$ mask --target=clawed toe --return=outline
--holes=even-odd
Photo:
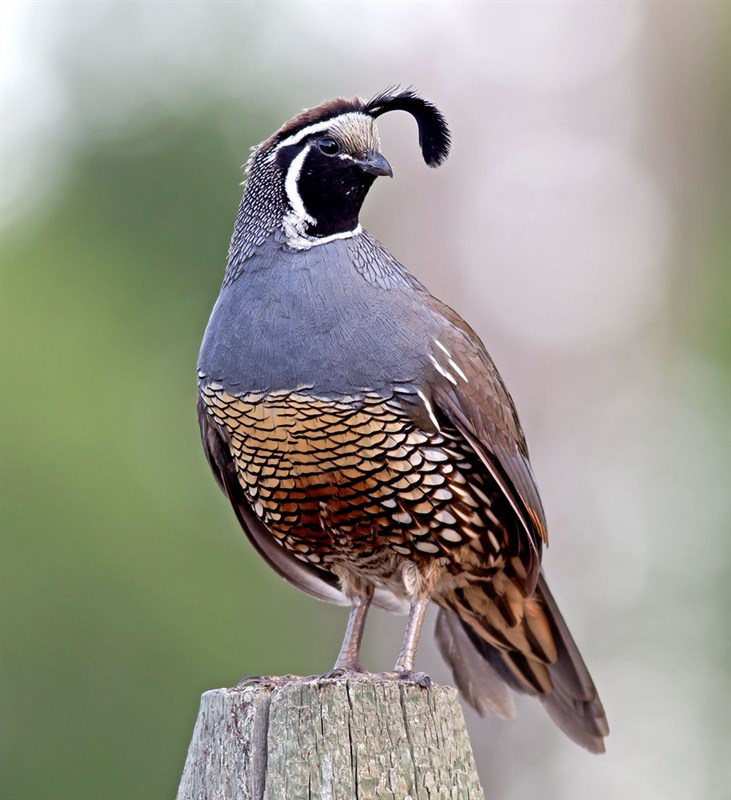
[[[373,674],[375,678],[388,681],[397,681],[403,683],[415,684],[425,689],[430,689],[433,685],[430,677],[426,673],[420,672],[416,672],[409,670],[395,670],[391,672],[384,672]]]
[[[251,675],[243,678],[236,684],[237,688],[243,688],[251,686],[258,686],[265,685],[272,682],[274,678],[270,676],[259,676]]]
[[[354,665],[356,666],[345,667],[341,668],[337,667],[327,672],[321,676],[321,680],[343,680],[364,675],[366,672],[361,665]]]
[[[414,683],[425,689],[430,689],[432,686],[432,681],[429,675],[423,672],[417,672],[410,670],[396,670],[397,680],[407,683]]]

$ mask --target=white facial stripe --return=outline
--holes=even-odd
[[[285,181],[285,191],[294,215],[299,222],[301,219],[303,230],[305,222],[314,226],[317,222],[306,210],[297,186],[298,179],[305,159],[312,145],[308,145],[293,159],[288,169]]]
[[[330,129],[336,122],[342,123],[348,117],[364,117],[369,118],[368,115],[357,112],[347,112],[346,114],[342,114],[321,122],[315,123],[303,129],[281,141],[272,151],[268,156],[269,160],[273,160],[277,151],[282,148],[288,146],[298,143],[308,136]]]
[[[332,119],[314,124],[303,129],[281,141],[272,152],[270,158],[280,149],[284,147],[299,143],[303,139],[312,134],[326,130],[332,125]]]

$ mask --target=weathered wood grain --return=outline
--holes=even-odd
[[[204,692],[176,800],[484,800],[456,690],[436,685],[427,690],[418,685],[366,677],[346,680],[301,679],[283,685],[263,684]]]

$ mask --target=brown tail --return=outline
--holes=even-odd
[[[540,575],[535,593],[529,599],[519,595],[514,584],[506,579],[504,585],[482,584],[468,587],[442,599],[435,635],[440,651],[450,665],[457,685],[467,701],[481,714],[490,711],[504,717],[512,717],[512,700],[504,686],[538,697],[556,724],[574,741],[591,752],[604,753],[604,738],[609,732],[604,710],[586,666],[546,583],[545,577]]]

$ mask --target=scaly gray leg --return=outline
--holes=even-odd
[[[415,656],[428,604],[430,599],[418,597],[412,600],[404,639],[394,670],[394,671],[412,679],[416,676],[413,670]],[[422,676],[418,675],[418,682],[422,682]]]
[[[336,677],[335,673],[360,672],[364,671],[360,661],[360,650],[366,617],[373,595],[373,587],[365,596],[357,597],[353,602],[341,649],[334,668],[327,676]]]

